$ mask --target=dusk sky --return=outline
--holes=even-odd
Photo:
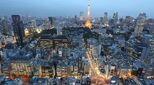
[[[25,16],[70,16],[79,15],[80,11],[83,11],[85,14],[86,16],[87,8],[87,4],[88,0],[0,0],[0,16],[4,16],[5,15],[9,16],[13,14],[17,14]],[[119,12],[119,15],[122,16],[130,15],[135,17],[141,12],[146,12],[148,17],[154,17],[154,0],[91,0],[91,16],[93,16],[98,17],[103,16],[104,12],[108,12],[110,16],[111,16],[113,12]]]

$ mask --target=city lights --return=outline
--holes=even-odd
[[[115,1],[107,0],[64,0],[66,1],[51,0],[0,0],[0,69],[0,85],[153,85],[154,83],[154,19],[153,17],[154,13],[152,9],[154,1],[150,0],[142,0],[138,1],[134,0],[113,0]],[[136,3],[138,3],[136,7]]]
[[[37,33],[41,33],[42,31],[42,29],[37,28],[36,31]]]

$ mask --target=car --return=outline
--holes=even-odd
[[[76,85],[81,85],[81,81],[80,80],[76,80]]]
[[[119,78],[117,76],[113,76],[110,80],[110,85],[119,85]]]
[[[4,81],[5,77],[2,75],[0,75],[0,82],[3,81]]]
[[[144,79],[142,78],[138,78],[138,79],[141,83],[142,85],[146,85],[146,83]]]
[[[124,82],[124,85],[130,85],[129,80],[126,79]]]
[[[128,79],[131,85],[137,85],[137,83],[132,79]]]

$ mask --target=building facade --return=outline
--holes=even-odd
[[[16,39],[16,42],[18,46],[23,46],[24,34],[24,26],[22,21],[21,20],[19,15],[12,15],[12,19],[13,23],[12,22],[14,33],[14,35]]]

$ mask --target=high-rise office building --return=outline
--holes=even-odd
[[[6,35],[10,35],[11,33],[11,27],[9,21],[7,17],[2,17],[0,23],[0,24],[2,28],[2,33]]]
[[[118,23],[118,19],[119,15],[118,17],[118,12],[117,12],[113,14],[113,23],[116,24]]]
[[[20,16],[18,15],[12,15],[12,19],[13,23],[12,22],[14,33],[14,37],[15,35],[16,42],[18,46],[23,46],[24,32],[24,27],[23,23],[20,19]]]
[[[85,23],[84,18],[84,12],[80,12],[79,18],[79,22],[80,26],[84,27],[85,26],[84,23]]]
[[[48,19],[50,18],[46,19],[45,20],[43,26],[44,29],[51,29],[52,27],[51,23],[53,23]]]
[[[48,17],[49,20],[51,25],[53,25],[53,17]]]
[[[80,13],[80,21],[83,21],[83,14],[85,13],[81,12]]]
[[[109,26],[108,13],[106,12],[104,13],[103,22],[103,27],[108,27]]]
[[[135,35],[139,36],[143,31],[146,19],[146,14],[144,13],[140,13],[138,17],[137,18],[135,30],[134,29]]]
[[[35,28],[37,27],[36,22],[36,20],[31,20],[31,25],[34,29]]]

